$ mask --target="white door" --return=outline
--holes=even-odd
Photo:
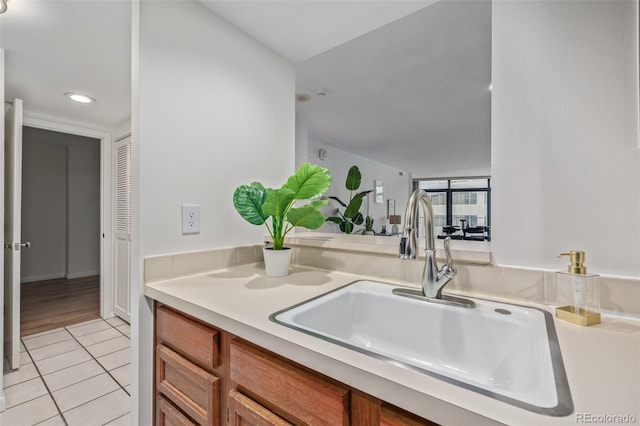
[[[4,253],[4,279],[5,313],[4,324],[5,350],[12,369],[20,368],[20,267],[21,249],[30,245],[21,243],[21,207],[22,149],[22,100],[16,98],[13,104],[5,113],[5,228],[4,239],[5,244]]]
[[[116,210],[115,227],[115,296],[114,313],[126,321],[130,323],[130,260],[131,238],[131,138],[130,136],[115,142],[116,170],[115,174],[116,198],[115,206]]]

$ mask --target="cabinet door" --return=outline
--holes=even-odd
[[[228,403],[230,414],[230,425],[235,426],[286,426],[291,424],[244,395],[236,391],[232,390],[229,394]]]
[[[349,425],[349,388],[313,372],[290,361],[245,342],[232,339],[230,347],[231,380],[236,383],[238,389],[245,391],[262,404],[281,416],[297,424],[338,426]]]
[[[156,422],[157,426],[197,426],[197,424],[193,422],[162,396],[156,396]]]
[[[167,347],[159,344],[155,355],[157,360],[156,387],[157,391],[163,395],[199,424],[210,426],[219,424],[220,401],[219,386],[219,379],[184,358]]]
[[[392,406],[383,403],[380,412],[380,426],[424,426],[437,425],[437,424],[421,418]]]
[[[115,143],[116,166],[115,177],[115,186],[116,196],[115,205],[115,275],[114,298],[114,313],[130,323],[130,279],[131,231],[131,135]]]

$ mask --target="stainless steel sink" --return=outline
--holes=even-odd
[[[358,281],[339,289],[270,315],[272,321],[322,339],[446,381],[510,404],[535,412],[555,416],[565,416],[572,413],[573,405],[551,313],[539,309],[478,299],[473,299],[477,307],[469,309],[402,297],[392,293],[397,286],[371,281]]]

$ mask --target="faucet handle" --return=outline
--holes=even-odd
[[[444,251],[446,256],[447,262],[447,266],[451,266],[453,264],[452,259],[452,257],[450,249],[451,238],[450,237],[446,237],[444,241]]]

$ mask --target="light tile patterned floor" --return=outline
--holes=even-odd
[[[106,320],[98,319],[32,335],[22,338],[21,355],[21,368],[14,371],[8,370],[8,363],[5,358],[3,371],[7,410],[0,414],[0,426],[64,425],[73,426],[130,425],[130,352],[129,325],[117,317]]]

